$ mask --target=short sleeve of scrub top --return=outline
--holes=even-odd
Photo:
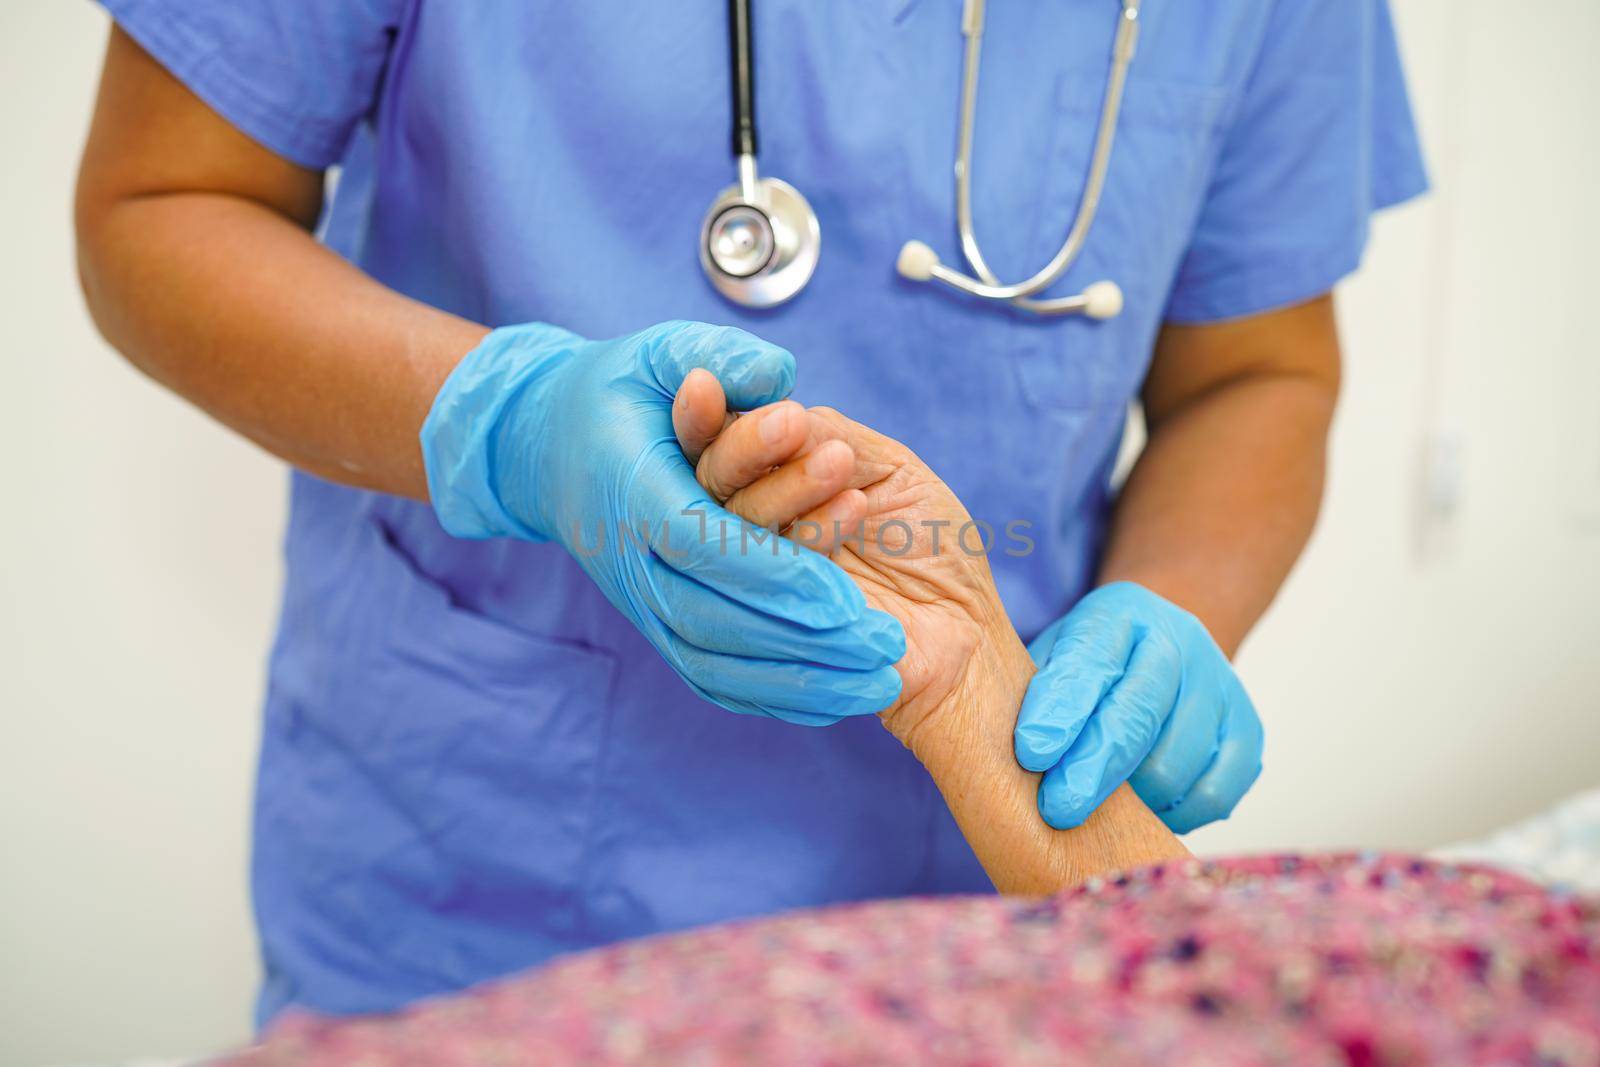
[[[324,169],[340,160],[358,123],[373,109],[404,0],[226,0],[181,4],[163,0],[102,0],[120,27],[204,102],[242,132],[282,157],[310,169]]]
[[[1371,213],[1420,195],[1428,186],[1388,3],[1377,0],[1279,0],[1270,17],[1256,63],[1245,84],[1222,144],[1203,207],[1168,301],[1167,321],[1201,323],[1247,316],[1321,296],[1358,267],[1367,239]]]

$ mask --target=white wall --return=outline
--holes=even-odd
[[[0,282],[6,394],[0,436],[6,474],[0,531],[0,1064],[63,1063],[138,1054],[199,1052],[247,1037],[256,966],[246,893],[247,834],[257,707],[275,603],[285,486],[277,464],[137,376],[96,337],[76,291],[70,224],[71,186],[91,104],[107,20],[88,2],[0,0],[0,211]]]
[[[1600,74],[1589,53],[1600,34],[1600,8],[1590,0],[1548,0],[1535,11],[1490,0],[1396,0],[1439,193],[1380,222],[1365,274],[1342,293],[1350,365],[1327,513],[1309,556],[1244,654],[1243,669],[1270,726],[1268,772],[1234,822],[1196,836],[1200,850],[1353,844],[1423,847],[1478,833],[1600,780],[1600,414],[1600,319],[1590,304],[1600,217],[1590,183],[1600,168]],[[96,339],[74,289],[69,226],[70,181],[90,102],[105,20],[89,4],[56,2],[0,4],[0,206],[0,323],[10,336],[0,437],[8,474],[0,539],[0,1062],[39,1063],[202,1051],[246,1038],[255,967],[246,896],[246,834],[259,689],[274,607],[284,483],[276,465],[136,376]],[[1419,523],[1423,448],[1431,436],[1458,447],[1459,491],[1454,510]]]

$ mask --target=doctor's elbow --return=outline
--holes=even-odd
[[[108,304],[107,287],[102,266],[103,248],[103,229],[99,221],[105,206],[93,202],[84,196],[84,184],[80,181],[74,207],[75,262],[78,285],[91,319],[100,335],[113,346],[117,348],[117,341],[108,319],[107,310]]]
[[[127,324],[118,307],[130,303],[126,296],[139,272],[129,269],[126,252],[118,249],[118,215],[126,199],[114,182],[102,173],[93,156],[86,153],[77,177],[73,202],[73,223],[75,264],[78,283],[91,319],[100,335],[127,358]]]

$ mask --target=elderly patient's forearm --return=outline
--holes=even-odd
[[[1124,784],[1079,828],[1054,831],[1039,817],[1036,798],[1040,776],[1024,770],[1013,757],[1012,734],[1017,712],[1035,667],[1015,636],[986,650],[976,659],[959,696],[918,726],[910,744],[934,779],[970,845],[999,891],[1011,894],[1045,894],[1081,883],[1089,877],[1189,855],[1181,843]]]

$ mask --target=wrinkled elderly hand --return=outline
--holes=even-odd
[[[956,496],[910,449],[827,408],[804,409],[790,401],[729,420],[715,381],[707,375],[692,375],[684,384],[674,408],[674,423],[703,487],[728,510],[758,526],[780,532],[792,542],[753,543],[749,531],[729,533],[730,550],[793,552],[799,544],[826,554],[859,585],[869,607],[893,615],[905,629],[906,651],[898,666],[903,690],[881,714],[887,727],[914,750],[917,727],[952,698],[991,630],[1016,640],[995,588],[979,530]],[[773,424],[785,424],[787,433],[772,432]]]

